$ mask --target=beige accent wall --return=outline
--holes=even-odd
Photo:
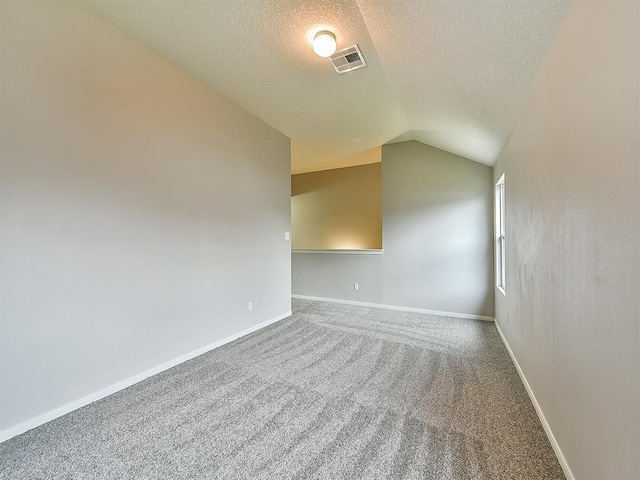
[[[382,196],[381,163],[366,165],[295,175],[291,176],[292,246],[295,249],[382,249]]]
[[[506,297],[496,290],[496,317],[531,387],[574,478],[582,480],[628,480],[640,478],[640,120],[639,90],[640,86],[640,2],[633,0],[578,0],[573,3],[494,168],[494,180],[506,173]]]
[[[289,139],[131,39],[69,1],[5,0],[0,2],[0,230],[0,438],[24,423],[141,373],[290,311],[290,243],[283,238],[290,229],[290,154]]]
[[[292,139],[291,144],[291,160],[292,174],[295,175],[305,173],[363,165],[367,165],[381,162],[382,152],[382,147],[378,146],[370,149],[360,149],[354,148],[352,152],[337,151],[326,144],[311,144],[298,142]]]

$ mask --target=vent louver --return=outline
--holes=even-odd
[[[366,63],[359,49],[358,45],[354,45],[333,54],[330,58],[331,62],[338,74],[346,73],[366,66]]]

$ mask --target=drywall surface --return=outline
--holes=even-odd
[[[507,252],[506,297],[496,291],[496,317],[529,383],[575,479],[640,479],[639,355],[640,289],[640,255],[639,60],[638,1],[575,1],[571,7],[495,167],[494,180],[506,172],[506,240]]]
[[[0,429],[6,429],[192,351],[290,311],[290,244],[283,236],[290,228],[290,150],[289,139],[70,2],[1,1],[0,55],[2,67],[1,150],[0,391]]]
[[[305,173],[362,165],[367,165],[381,162],[381,155],[382,147],[380,146],[360,151],[341,154],[335,151],[334,146],[327,142],[326,136],[322,138],[322,144],[311,145],[304,141],[300,142],[292,138],[291,143],[291,173],[295,175]],[[332,129],[335,129],[335,125],[332,125]]]
[[[382,303],[383,294],[382,255],[341,254],[321,253],[292,253],[292,290],[294,294],[372,303]],[[354,290],[354,283],[358,283],[358,290]]]
[[[417,142],[412,141],[383,146],[383,244],[384,248],[383,261],[384,303],[443,311],[493,316],[493,291],[491,281],[493,277],[492,214],[492,168]]]
[[[493,316],[492,168],[414,141],[383,146],[382,159],[383,206],[383,255],[294,254],[292,261],[292,290],[296,294],[477,315]],[[353,283],[359,283],[359,290],[354,290]]]
[[[296,175],[291,176],[292,247],[300,249],[380,249],[382,244],[382,196],[381,163],[350,167]]]

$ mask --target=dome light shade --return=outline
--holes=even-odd
[[[313,49],[316,54],[321,57],[328,57],[332,55],[336,50],[337,45],[335,35],[328,31],[324,30],[317,33],[316,34],[313,41]]]

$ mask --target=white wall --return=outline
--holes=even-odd
[[[493,317],[492,176],[492,168],[414,141],[382,146],[383,255],[294,254],[292,262],[292,287],[295,294]],[[359,283],[359,290],[354,292],[353,283]]]
[[[576,479],[616,480],[640,478],[640,327],[640,240],[639,1],[576,0],[571,7],[495,167],[494,180],[506,172],[506,232],[507,250],[506,297],[496,291],[496,317],[526,377]]]
[[[0,430],[6,429],[172,359],[290,311],[290,245],[283,236],[290,228],[290,140],[78,7],[66,2],[8,0],[0,2],[1,124],[1,141],[0,400]],[[253,312],[247,312],[247,301],[253,301]]]

